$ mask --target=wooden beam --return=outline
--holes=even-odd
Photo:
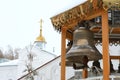
[[[120,56],[110,56],[110,59],[120,59]]]
[[[88,72],[87,68],[84,68],[82,72],[82,78],[84,79],[88,77]]]
[[[110,59],[109,54],[109,37],[108,33],[109,35],[108,21],[108,12],[106,11],[102,11],[102,45],[103,53],[102,51],[103,55],[103,80],[109,80],[110,68],[110,63],[109,65],[110,60],[108,59]]]
[[[67,39],[69,40],[73,40],[73,36],[72,33],[71,33],[67,31],[66,36]]]
[[[65,80],[66,78],[66,71],[65,67],[66,61],[65,63],[66,57],[65,58],[66,54],[66,27],[62,27],[61,32],[61,80]]]
[[[99,16],[101,16],[102,13],[100,12],[104,12],[103,11],[102,7],[101,9],[94,10],[88,14],[86,16],[84,19],[85,20],[89,20],[95,18]]]
[[[80,23],[81,19],[79,16],[77,19],[73,19],[68,22],[70,23],[66,22],[66,23],[62,25],[65,26],[69,29],[71,28],[72,30],[78,23],[79,21]]]

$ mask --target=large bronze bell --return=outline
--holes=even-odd
[[[94,37],[93,33],[89,30],[84,28],[85,27],[80,27],[80,28],[74,31],[73,36],[73,44],[70,50],[67,52],[66,57],[67,60],[74,63],[80,63],[84,64],[86,62],[87,63],[89,61],[93,61],[91,60],[95,61],[98,60],[102,58],[102,56],[97,49],[94,44]]]
[[[84,68],[84,64],[79,63],[75,63],[68,60],[64,61],[66,62],[66,66],[69,67],[73,67],[73,69],[83,69]],[[74,41],[69,41],[67,45],[66,53],[67,52],[68,52],[72,46],[73,42]],[[59,64],[61,67],[61,62]]]

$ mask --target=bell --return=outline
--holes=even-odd
[[[79,69],[83,69],[84,67],[84,65],[80,63],[74,63],[67,60],[64,62],[66,62],[66,66],[69,67],[74,67],[72,68],[76,70]],[[61,62],[59,64],[61,67]]]
[[[78,63],[74,63],[68,60],[65,60],[66,64],[64,64],[68,67],[73,67],[73,69],[77,70],[78,69],[82,69],[84,66],[84,64]],[[69,41],[67,45],[66,53],[67,52],[70,50],[70,49],[73,43],[73,41]],[[61,67],[61,62],[59,64]]]
[[[67,68],[68,67],[72,67],[73,65],[73,63],[67,60],[65,61],[66,63]],[[61,62],[59,64],[61,67]]]
[[[81,63],[86,65],[87,67],[86,63],[87,64],[88,61],[94,61],[98,60],[102,58],[102,56],[95,46],[94,43],[94,37],[93,33],[89,30],[84,28],[85,27],[80,27],[80,28],[74,31],[73,36],[73,44],[69,51],[68,51],[66,55],[66,59],[70,61],[70,62],[77,63]]]

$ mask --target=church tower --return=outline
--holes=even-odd
[[[43,20],[41,18],[40,23],[40,33],[38,37],[36,39],[34,43],[34,44],[40,48],[40,49],[44,49],[45,47],[46,42],[44,36],[42,34],[42,24]]]

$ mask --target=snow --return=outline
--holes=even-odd
[[[5,66],[17,66],[18,64],[18,59],[14,60],[12,60],[8,62],[0,63],[0,67]]]

